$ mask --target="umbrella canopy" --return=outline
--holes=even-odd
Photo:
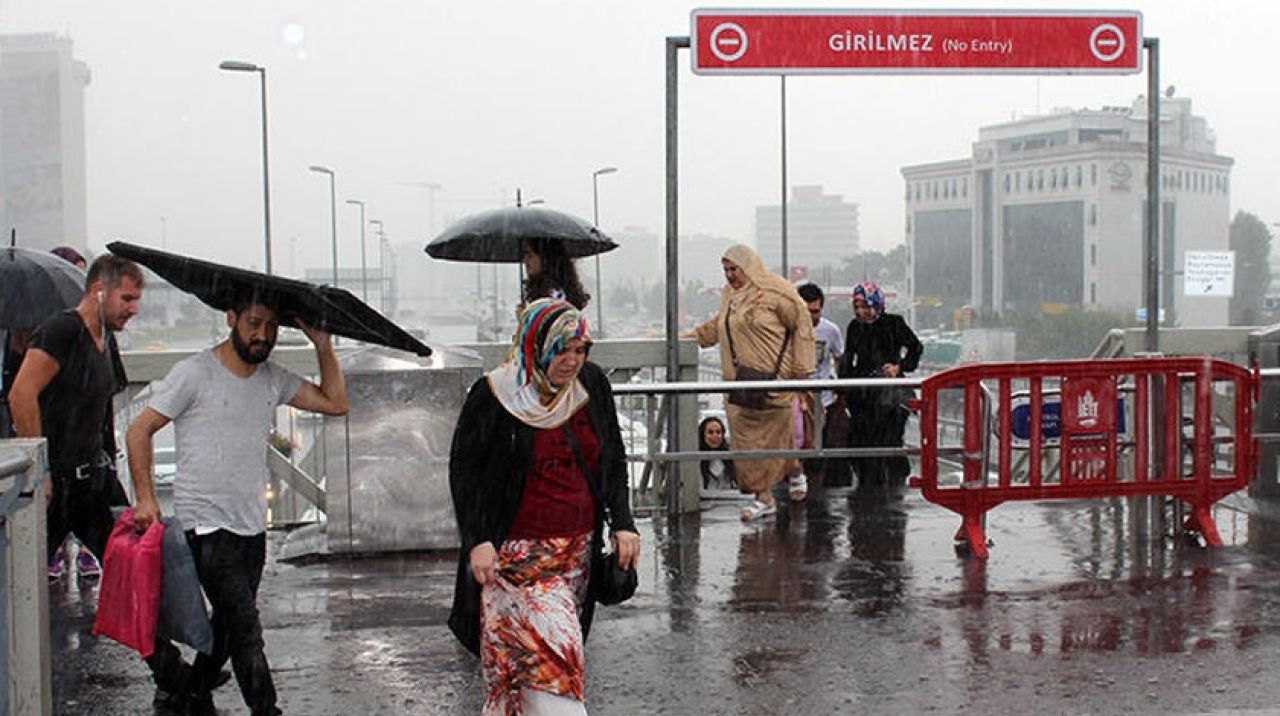
[[[84,293],[85,273],[58,256],[41,251],[18,247],[2,247],[0,251],[0,329],[18,330],[36,328],[46,319],[61,310],[75,306]]]
[[[515,263],[521,260],[524,247],[531,238],[559,241],[570,259],[607,252],[618,246],[591,223],[568,214],[548,209],[529,207],[519,207],[487,211],[468,217],[448,228],[426,246],[425,253],[434,258],[448,260],[497,263]]]
[[[431,349],[346,290],[228,266],[122,242],[112,242],[106,247],[113,253],[146,266],[180,290],[192,294],[214,309],[227,310],[233,308],[237,299],[247,293],[256,293],[269,302],[278,306],[281,325],[297,327],[299,318],[315,328],[345,337],[407,351],[423,356],[431,356]]]

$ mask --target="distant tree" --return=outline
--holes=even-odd
[[[1229,304],[1229,320],[1232,325],[1256,325],[1261,322],[1262,302],[1267,292],[1271,278],[1269,262],[1272,235],[1263,221],[1251,213],[1239,211],[1231,222],[1229,245],[1235,253],[1235,290]]]
[[[864,251],[853,257],[844,259],[840,277],[835,283],[846,285],[870,280],[885,286],[899,287],[905,285],[906,253],[906,244],[899,244],[888,252],[873,251]]]
[[[1111,329],[1133,325],[1134,321],[1124,313],[1111,311],[1074,309],[1060,314],[1032,314],[1007,311],[1002,314],[991,312],[981,312],[974,316],[974,325],[981,327],[998,327],[1014,329],[1016,336],[1016,359],[1021,360],[1088,358]]]

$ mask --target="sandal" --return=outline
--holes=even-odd
[[[807,493],[807,477],[803,472],[792,476],[788,479],[790,499],[794,502],[799,502],[805,500]]]
[[[741,518],[744,522],[753,520],[776,513],[776,505],[763,502],[757,499],[742,509],[741,514]]]

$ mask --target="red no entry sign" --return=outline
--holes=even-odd
[[[1006,11],[946,11],[744,10],[699,9],[692,12],[692,41],[695,73],[706,74],[979,73],[1043,73],[1124,74],[1141,72],[1141,14],[1136,12]]]

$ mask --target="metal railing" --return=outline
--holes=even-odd
[[[48,714],[52,712],[45,518],[44,501],[40,495],[42,474],[46,468],[44,440],[0,440],[0,541],[0,714]]]

